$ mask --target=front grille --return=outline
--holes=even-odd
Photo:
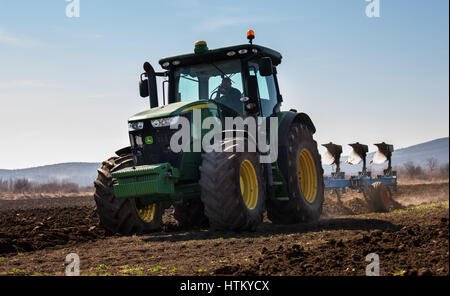
[[[144,129],[139,131],[130,132],[130,139],[132,148],[132,152],[135,158],[136,165],[146,165],[169,162],[172,166],[181,170],[182,152],[174,153],[170,148],[170,138],[178,131],[167,127],[154,128],[151,124],[150,120],[144,122]],[[146,144],[145,139],[150,136],[154,139],[152,144]]]

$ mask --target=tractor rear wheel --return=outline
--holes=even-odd
[[[141,205],[138,199],[119,199],[115,197],[113,189],[113,182],[111,174],[112,172],[135,165],[131,154],[124,154],[118,157],[113,157],[103,162],[102,166],[98,171],[98,178],[94,181],[95,189],[94,197],[97,206],[96,211],[100,219],[100,226],[113,234],[117,233],[124,235],[140,234],[157,230],[160,228],[162,215],[164,209],[161,204]]]
[[[290,128],[287,140],[287,152],[284,157],[280,155],[279,162],[283,162],[284,173],[282,172],[288,184],[289,199],[287,201],[267,200],[267,207],[268,217],[274,224],[293,224],[301,222],[310,222],[318,220],[322,212],[322,207],[324,200],[324,190],[323,171],[320,154],[318,153],[317,144],[308,128],[304,125],[300,123],[294,122]]]
[[[248,152],[248,140],[243,138],[227,138],[220,143],[222,152],[217,152],[203,153],[202,158],[200,183],[202,190],[201,195],[201,199],[205,207],[205,213],[209,220],[210,226],[213,229],[224,230],[253,231],[261,224],[263,219],[265,193],[264,191],[262,166],[257,152]]]
[[[386,185],[381,182],[376,182],[369,186],[368,195],[368,200],[373,211],[378,212],[389,212],[391,205],[392,198],[392,194],[390,190]]]
[[[200,199],[192,199],[182,204],[178,204],[174,205],[174,217],[178,222],[180,227],[184,229],[204,227],[208,225],[208,219],[204,213],[204,206]]]

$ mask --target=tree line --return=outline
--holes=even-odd
[[[409,179],[430,180],[436,179],[437,180],[442,180],[449,179],[449,163],[443,164],[439,164],[438,159],[432,157],[427,159],[424,165],[415,164],[414,161],[409,161],[405,163],[402,167],[396,167],[395,170],[397,170],[400,177],[404,176],[404,177]]]

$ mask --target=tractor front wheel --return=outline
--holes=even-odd
[[[221,152],[216,152],[204,153],[202,156],[202,163],[200,167],[201,176],[200,180],[201,190],[201,199],[205,207],[205,213],[209,220],[210,228],[221,230],[254,231],[262,222],[263,218],[265,193],[264,192],[262,166],[257,152],[248,152],[248,140],[243,138],[228,138],[221,142]]]
[[[129,154],[124,154],[118,157],[113,157],[103,162],[102,166],[98,171],[98,178],[94,181],[95,189],[94,197],[96,204],[96,212],[100,219],[100,226],[114,234],[118,233],[124,235],[140,234],[158,230],[160,229],[162,216],[164,209],[161,204],[158,203],[147,205],[140,204],[139,199],[119,199],[115,197],[113,189],[113,182],[111,174],[113,172],[134,165],[132,156]]]

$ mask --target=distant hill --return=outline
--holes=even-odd
[[[436,158],[439,162],[439,166],[449,162],[449,137],[446,137],[415,145],[405,148],[395,150],[392,156],[392,165],[395,167],[402,167],[407,161],[412,161],[417,165],[426,166],[426,160],[432,157]],[[353,166],[344,163],[348,157],[344,156],[341,159],[341,170],[349,174],[354,174],[361,170],[362,164]],[[369,161],[373,158],[374,152],[368,154],[367,163],[368,168],[372,167],[374,171],[380,171],[387,166],[387,164],[381,165],[371,165]],[[332,166],[323,165],[325,174],[329,174],[332,170]],[[372,146],[372,149],[377,147]]]
[[[11,170],[0,170],[0,179],[4,180],[25,178],[37,183],[46,183],[56,181],[67,181],[76,183],[82,186],[93,186],[93,181],[97,176],[97,169],[102,165],[99,163],[64,163],[25,169]],[[393,166],[402,166],[408,161],[414,161],[414,163],[424,166],[428,158],[433,157],[439,160],[439,166],[449,162],[449,138],[447,137],[412,146],[394,151],[393,156]],[[362,165],[351,166],[345,163],[346,158],[344,155],[341,159],[341,166],[342,170],[349,174],[357,173],[361,169]],[[380,171],[387,165],[373,165],[374,171]],[[329,174],[332,170],[332,166],[328,166],[324,165],[325,174]],[[373,153],[370,153],[367,158],[369,167],[372,167],[369,163],[373,156]]]
[[[7,180],[12,179],[12,180],[24,178],[36,183],[62,182],[64,181],[76,183],[82,186],[92,186],[94,180],[97,176],[97,169],[102,165],[99,163],[63,163],[61,164],[57,164],[24,169],[10,170],[0,170],[0,179]]]

